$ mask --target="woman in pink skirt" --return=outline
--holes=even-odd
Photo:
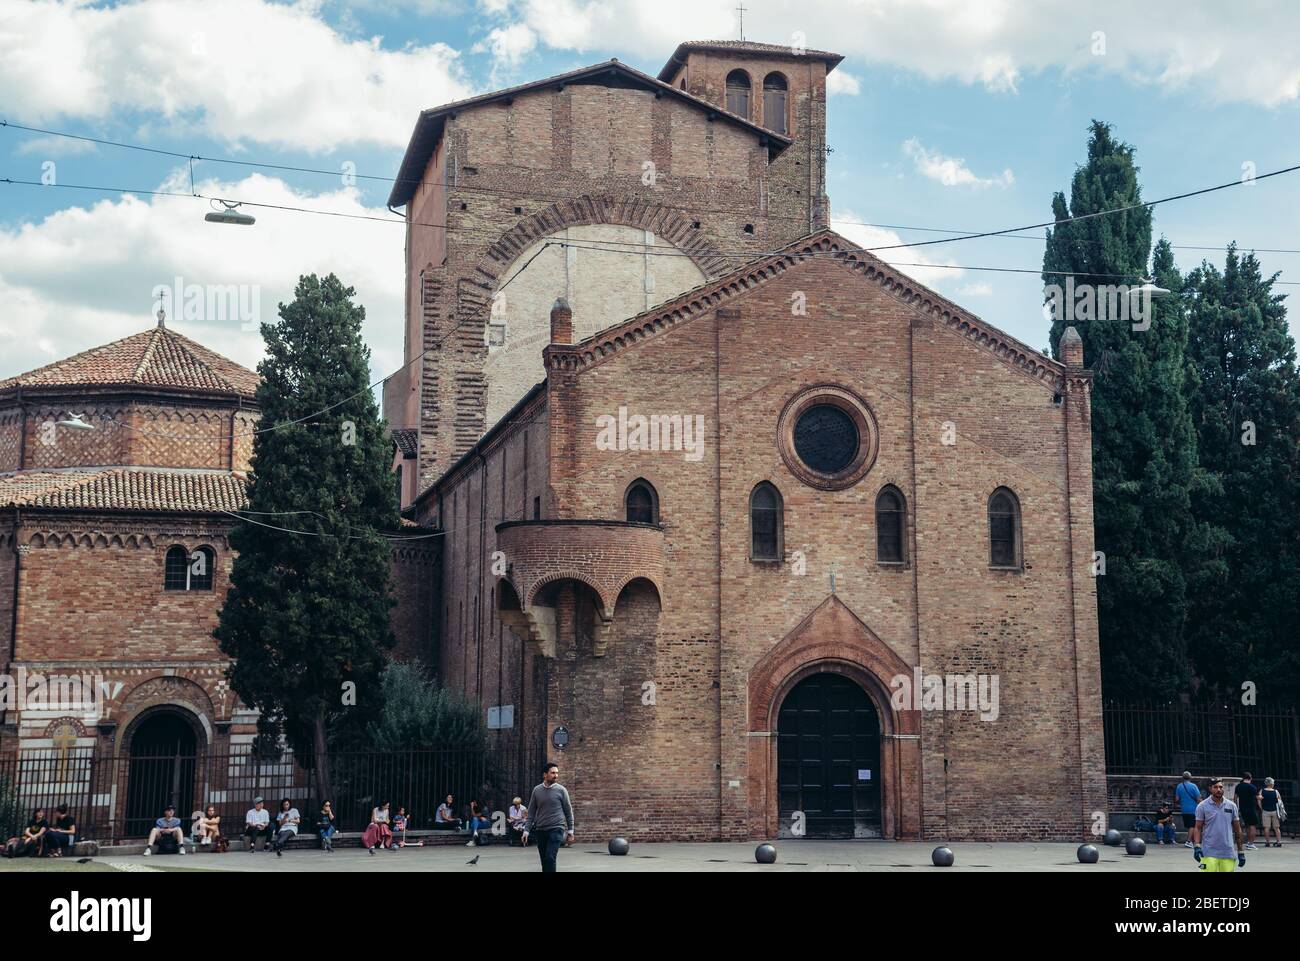
[[[363,834],[363,844],[373,857],[375,847],[382,847],[392,850],[397,850],[392,845],[392,831],[390,826],[389,803],[385,801],[373,809],[371,822]]]

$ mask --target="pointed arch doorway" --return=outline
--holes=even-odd
[[[880,719],[870,697],[854,680],[837,672],[817,672],[798,682],[784,698],[776,719],[778,816],[783,835],[816,838],[865,838],[882,836]]]
[[[882,642],[836,595],[830,595],[751,667],[748,682],[748,821],[751,838],[792,837],[792,799],[781,790],[796,783],[789,772],[780,770],[788,755],[780,750],[781,735],[794,733],[781,714],[788,702],[792,710],[802,705],[808,711],[808,741],[817,736],[832,741],[822,756],[829,759],[830,774],[824,775],[830,799],[819,800],[806,784],[799,784],[799,803],[807,806],[809,796],[832,816],[828,824],[842,826],[846,816],[834,813],[848,806],[854,833],[864,820],[862,838],[872,821],[878,824],[875,836],[901,840],[921,837],[921,713],[892,703],[890,679],[913,670],[890,646]],[[810,687],[793,702],[790,697],[806,679],[828,674],[831,688]],[[854,781],[869,769],[872,786],[865,792],[856,783],[848,787],[846,773],[851,771]],[[865,696],[875,717],[874,736],[860,697]],[[859,763],[859,756],[876,766],[849,769],[844,762]],[[843,748],[835,743],[836,737],[848,738]],[[816,764],[810,745],[808,768]],[[856,793],[846,802],[843,798],[846,789]],[[837,687],[848,681],[854,688]]]

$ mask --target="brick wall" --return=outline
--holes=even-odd
[[[25,425],[25,469],[120,465],[224,469],[232,469],[247,471],[258,415],[254,410],[239,411],[215,404],[159,403],[126,398],[95,401],[61,400],[46,402],[35,399],[25,405],[25,420],[17,407],[0,410],[0,471],[19,469],[20,424]],[[72,412],[81,415],[95,430],[76,430],[56,426]]]
[[[107,516],[89,524],[60,520],[43,523],[24,517],[24,538],[31,548],[24,562],[17,657],[21,660],[49,659],[57,651],[59,659],[72,661],[115,660],[212,660],[220,657],[216,640],[211,637],[225,592],[233,557],[225,542],[229,525],[189,519],[178,525],[128,525]],[[164,560],[167,548],[179,544],[191,550],[207,544],[216,554],[212,591],[164,591]]]
[[[396,640],[393,657],[401,660],[432,664],[436,662],[436,646],[437,610],[435,601],[441,538],[430,538],[426,540],[394,544],[392,552],[391,587],[393,595],[401,601],[390,614],[390,624]],[[411,529],[402,531],[408,537],[427,533],[422,530]]]
[[[498,614],[498,579],[492,572],[497,523],[533,518],[535,506],[543,517],[553,516],[547,473],[548,448],[544,395],[487,445],[481,459],[475,457],[418,505],[418,522],[444,532],[440,541],[441,558],[436,578],[433,615],[437,628],[437,654],[433,661],[440,679],[478,704],[485,722],[489,706],[514,705],[516,727],[493,734],[495,740],[525,749],[537,743],[545,726],[545,667],[504,624]]]

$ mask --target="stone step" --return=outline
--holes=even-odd
[[[469,839],[468,833],[432,831],[411,831],[406,834],[407,846],[430,846],[465,845]],[[103,845],[90,841],[76,843],[79,850],[84,845],[93,845],[97,850],[98,856],[142,856],[146,845],[141,841],[125,841],[110,845]],[[297,836],[285,846],[287,850],[319,849],[321,845],[318,837],[314,834]],[[342,832],[334,836],[333,843],[336,848],[361,848],[362,834],[355,832]],[[208,854],[215,853],[210,846],[197,845],[187,839],[185,843],[187,854]],[[229,839],[229,852],[248,852],[247,840],[241,836]],[[491,843],[506,844],[505,839],[495,840]],[[78,856],[88,856],[77,850]],[[96,856],[92,851],[89,856]]]

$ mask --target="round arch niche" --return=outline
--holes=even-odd
[[[557,297],[565,297],[573,312],[573,337],[576,342],[673,298],[707,281],[707,275],[693,256],[649,230],[620,224],[603,223],[571,226],[542,237],[521,253],[500,277],[484,333],[488,354],[485,364],[487,395],[486,425],[496,423],[529,388],[543,379],[542,350],[550,340],[549,312]]]

